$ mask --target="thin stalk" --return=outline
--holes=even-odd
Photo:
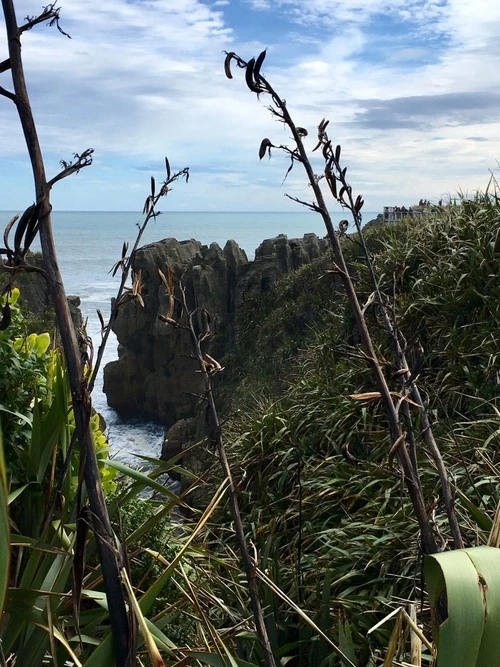
[[[425,553],[434,553],[438,550],[429,518],[426,512],[424,498],[405,443],[405,436],[399,421],[398,411],[393,402],[389,387],[380,363],[352,280],[347,267],[339,239],[335,232],[332,220],[323,196],[322,191],[307,154],[302,139],[304,132],[296,126],[285,103],[267,80],[259,73],[263,58],[259,56],[260,66],[256,72],[257,62],[252,60],[248,63],[232,53],[226,57],[226,75],[232,57],[236,60],[238,66],[246,69],[246,82],[250,89],[258,95],[265,92],[270,94],[277,110],[270,108],[274,115],[291,130],[296,146],[295,152],[283,147],[291,155],[292,161],[296,160],[301,163],[306,173],[316,203],[310,204],[297,200],[320,214],[323,219],[336,265],[335,270],[341,276],[347,297],[350,303],[359,332],[365,356],[370,365],[388,419],[391,438],[394,444],[395,451],[421,532],[422,546]]]
[[[181,284],[181,290],[184,310],[188,318],[188,329],[190,333],[194,355],[197,360],[204,379],[205,389],[205,396],[213,423],[213,437],[220,462],[228,482],[228,493],[235,532],[247,581],[253,615],[257,632],[264,654],[264,660],[266,667],[276,667],[266,627],[258,589],[257,576],[257,562],[251,558],[245,535],[242,518],[237,497],[237,491],[223,441],[221,424],[214,398],[211,376],[208,365],[201,348],[201,341],[209,335],[208,331],[203,334],[201,338],[197,335],[194,319],[197,309],[193,311],[188,308],[185,287]]]
[[[402,373],[403,391],[408,394],[414,402],[418,404],[422,422],[422,436],[438,472],[445,509],[453,539],[455,549],[464,548],[460,528],[456,514],[454,497],[447,469],[434,436],[427,409],[424,403],[417,385],[409,368],[405,352],[406,342],[402,343],[395,316],[391,319],[387,305],[384,300],[376,277],[372,259],[367,247],[361,225],[361,213],[357,211],[353,197],[352,190],[348,184],[338,162],[334,165],[338,172],[338,178],[345,190],[348,201],[347,207],[352,215],[369,272],[373,288],[376,294],[378,304],[382,312],[385,327],[394,345],[397,367]],[[409,409],[406,402],[404,411],[409,415]],[[417,473],[416,458],[412,457],[415,469]]]
[[[14,89],[13,100],[16,104],[32,167],[37,202],[39,206],[40,238],[47,280],[56,315],[66,362],[71,389],[76,428],[84,464],[84,477],[93,518],[93,527],[97,542],[105,585],[114,642],[116,665],[130,667],[135,664],[135,652],[130,643],[130,629],[114,536],[106,507],[90,424],[91,398],[83,374],[83,368],[80,352],[71,317],[61,274],[59,269],[51,222],[50,185],[46,177],[43,158],[26,86],[21,54],[21,31],[18,27],[12,0],[2,0],[7,34],[10,64]]]
[[[146,200],[145,213],[145,217],[141,225],[137,224],[139,229],[133,247],[128,257],[123,257],[121,262],[122,268],[120,284],[111,311],[109,320],[103,331],[101,342],[99,346],[97,355],[89,382],[89,391],[92,393],[102,361],[106,345],[119,309],[125,287],[132,265],[134,257],[143,235],[151,219],[155,219],[159,214],[155,209],[156,205],[161,197],[166,196],[169,190],[169,185],[181,177],[185,177],[187,182],[189,175],[189,169],[186,168],[170,176],[170,168],[168,165],[167,172],[167,178],[158,194],[152,195]]]
[[[396,443],[405,437],[401,427],[396,409],[391,396],[389,387],[378,359],[368,327],[336,233],[320,187],[306,152],[301,136],[298,132],[285,104],[271,86],[267,83],[274,101],[283,115],[286,123],[292,132],[297,147],[301,162],[305,170],[318,206],[318,211],[322,217],[326,228],[327,234],[344,287],[353,312],[367,360],[370,364],[388,419],[392,441]],[[426,512],[424,499],[409,456],[407,448],[403,444],[397,448],[397,456],[399,464],[402,470],[422,536],[422,541],[425,553],[433,553],[437,551],[437,547],[428,516]]]

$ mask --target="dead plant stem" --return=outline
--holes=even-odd
[[[59,269],[51,222],[50,186],[45,174],[44,162],[25,82],[21,53],[21,31],[18,27],[12,0],[2,0],[8,43],[10,66],[14,88],[14,99],[18,112],[31,162],[41,225],[39,231],[46,275],[60,333],[70,383],[76,428],[84,464],[84,477],[93,518],[93,526],[100,557],[108,602],[114,642],[116,665],[130,667],[135,664],[135,653],[130,644],[130,631],[124,593],[121,581],[117,551],[104,497],[90,424],[91,397],[83,377],[83,371],[79,348],[71,317],[61,274]]]
[[[181,282],[181,289],[183,301],[183,306],[189,322],[188,326],[191,338],[193,350],[204,379],[205,389],[205,396],[213,423],[213,437],[220,462],[228,482],[228,493],[236,537],[248,585],[248,589],[257,633],[264,653],[264,659],[266,667],[276,667],[266,627],[258,589],[257,576],[257,564],[250,556],[238,500],[236,487],[222,437],[222,430],[217,408],[215,402],[211,377],[200,345],[200,338],[197,334],[193,318],[196,312],[188,308],[185,289]]]

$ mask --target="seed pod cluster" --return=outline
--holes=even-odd
[[[16,215],[10,220],[5,229],[3,237],[5,247],[0,248],[0,255],[5,255],[7,259],[7,265],[12,267],[23,265],[26,254],[30,248],[40,228],[39,211],[39,204],[32,204],[25,210],[20,218]],[[11,248],[9,242],[9,235],[17,221],[17,224],[14,235],[14,247]]]
[[[324,143],[327,138],[326,131],[329,121],[323,118],[318,127],[318,142],[312,151],[313,152],[317,150]]]
[[[246,65],[245,78],[248,88],[253,92],[258,94],[266,90],[263,77],[260,74],[261,68],[266,56],[266,50],[262,51],[257,58],[258,59],[251,58]]]

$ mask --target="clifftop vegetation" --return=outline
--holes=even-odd
[[[91,394],[104,346],[119,308],[129,301],[142,308],[148,296],[140,269],[132,272],[131,286],[125,285],[141,235],[173,181],[190,176],[187,168],[173,174],[166,159],[166,179],[158,190],[152,177],[136,242],[129,255],[126,242],[114,268],[123,278],[107,324],[101,313],[102,341],[94,361],[89,340],[75,334],[58,266],[51,226],[50,190],[60,180],[91,164],[92,148],[61,164],[63,170],[48,181],[25,86],[20,44],[22,33],[45,21],[59,28],[59,10],[53,3],[19,27],[11,0],[2,0],[10,50],[2,71],[12,73],[13,92],[1,87],[0,95],[15,103],[25,134],[38,200],[6,225],[2,255],[3,284],[0,350],[6,373],[0,384],[4,443],[0,437],[0,665],[52,664],[133,667],[137,664],[230,667],[306,667],[433,664],[438,653],[439,667],[477,667],[499,661],[500,515],[498,508],[500,257],[500,193],[494,179],[486,192],[422,218],[361,232],[362,197],[348,184],[339,146],[329,140],[325,118],[317,127],[321,171],[316,174],[303,142],[309,131],[295,124],[285,103],[261,72],[266,52],[246,62],[233,52],[226,55],[225,72],[232,79],[232,65],[244,71],[249,91],[271,98],[271,114],[291,131],[294,144],[275,146],[268,137],[261,141],[259,157],[281,150],[295,167],[304,168],[314,201],[297,201],[323,216],[331,252],[283,279],[239,314],[233,381],[225,422],[219,418],[215,388],[224,368],[211,354],[212,320],[204,305],[191,302],[184,283],[168,265],[159,273],[162,304],[158,325],[188,336],[201,379],[199,411],[209,426],[207,437],[198,445],[215,464],[199,475],[187,470],[189,484],[178,496],[157,481],[164,472],[178,472],[183,451],[146,474],[105,458],[107,450],[91,407]],[[65,356],[49,348],[49,334],[27,334],[16,303],[15,276],[22,271],[41,271],[27,262],[29,248],[38,233],[42,243],[43,273],[51,292]],[[347,236],[347,220],[334,229],[325,198],[326,194],[351,214],[358,234]],[[203,509],[189,507],[190,493],[205,484],[213,493]],[[139,493],[147,486],[157,494],[147,501]]]
[[[241,470],[242,510],[252,528],[252,539],[264,557],[262,565],[292,598],[299,598],[325,630],[335,625],[340,644],[347,627],[355,646],[355,664],[377,664],[376,655],[382,660],[380,647],[388,644],[391,626],[369,636],[367,632],[381,617],[407,602],[423,603],[422,556],[417,525],[393,459],[387,421],[373,388],[368,365],[357,351],[358,334],[342,290],[330,273],[331,259],[326,256],[282,279],[264,301],[248,305],[241,317],[241,349],[245,351],[246,373],[233,404],[241,408],[231,419],[231,442],[235,470]],[[488,192],[443,209],[415,223],[406,221],[374,228],[365,237],[383,292],[393,300],[400,329],[408,333],[408,355],[422,391],[457,497],[457,510],[465,547],[486,543],[498,500],[499,399],[500,373],[499,347],[500,297],[497,277],[500,266],[500,202],[495,184]],[[430,502],[427,509],[443,550],[452,543],[435,469],[420,441],[416,442],[423,489]],[[329,648],[320,641],[309,644],[310,635],[298,619],[281,623],[280,646],[299,638],[303,641],[301,664],[320,665]],[[367,303],[372,290],[359,246],[346,237],[343,249]],[[392,343],[377,323],[377,305],[372,303],[366,310],[381,358],[391,358]],[[388,368],[393,386],[397,390],[398,370]],[[427,611],[418,618],[429,623]]]

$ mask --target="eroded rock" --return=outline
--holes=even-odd
[[[169,266],[175,276],[177,302],[182,300],[180,282],[184,286],[188,308],[196,313],[194,326],[203,331],[208,317],[213,337],[204,341],[204,351],[218,359],[231,350],[235,339],[235,316],[237,310],[247,298],[255,298],[269,290],[280,275],[294,270],[326,251],[327,241],[307,233],[302,239],[289,239],[283,235],[264,241],[257,250],[254,261],[249,262],[245,253],[234,241],[228,241],[223,250],[216,243],[206,246],[195,240],[181,241],[171,238],[148,245],[138,250],[133,261],[133,273],[141,272],[143,308],[137,299],[122,304],[113,326],[119,342],[119,360],[107,364],[104,371],[104,388],[109,404],[123,418],[137,418],[159,422],[168,428],[195,416],[201,409],[199,396],[203,393],[202,376],[192,355],[190,335],[185,329],[160,321],[159,316],[167,312],[168,296],[157,270],[166,273]],[[179,317],[181,308],[177,305],[174,318]],[[179,325],[186,324],[185,315],[178,320]]]

